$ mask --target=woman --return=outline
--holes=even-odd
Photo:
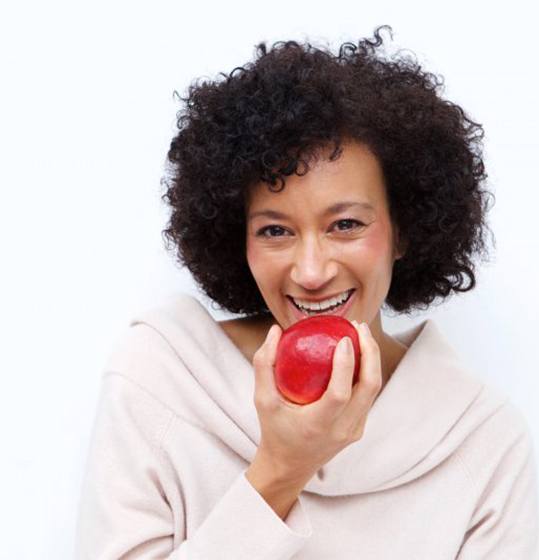
[[[173,209],[165,235],[206,295],[226,310],[245,316],[217,323],[195,298],[182,294],[136,316],[112,353],[105,370],[81,499],[77,538],[77,558],[112,559],[384,559],[396,558],[529,559],[537,552],[538,512],[533,447],[525,419],[510,401],[469,372],[431,319],[393,337],[383,331],[381,308],[406,313],[475,287],[475,257],[487,255],[485,238],[488,191],[481,188],[486,176],[481,155],[482,127],[468,118],[461,108],[440,97],[438,79],[408,59],[386,60],[376,52],[382,42],[377,28],[374,40],[342,45],[338,54],[294,42],[258,46],[256,62],[232,71],[225,80],[192,86],[168,154],[171,165],[164,198]],[[281,332],[300,319],[316,312],[340,314],[355,323],[362,347],[360,383],[351,385],[355,356],[341,343],[334,354],[331,382],[321,399],[303,407],[286,401],[276,389],[272,373]]]

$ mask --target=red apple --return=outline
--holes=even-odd
[[[356,330],[352,323],[343,317],[334,315],[319,315],[305,318],[297,322],[282,332],[277,349],[274,371],[276,386],[286,399],[298,404],[306,404],[318,400],[325,391],[329,383],[332,372],[333,355],[337,344],[345,336],[350,337],[353,342],[355,361],[352,386],[359,380],[360,353],[359,337]]]

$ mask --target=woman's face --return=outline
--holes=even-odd
[[[367,147],[356,142],[343,144],[343,153],[333,163],[321,158],[304,176],[293,175],[286,178],[286,185],[281,192],[271,192],[266,183],[259,183],[251,189],[246,208],[246,245],[248,265],[270,312],[284,330],[304,316],[296,309],[288,296],[305,300],[320,301],[354,288],[345,316],[349,320],[366,321],[378,335],[381,328],[379,311],[389,291],[394,261],[401,256],[396,250],[397,233],[390,220],[382,171],[377,159]],[[330,212],[330,208],[338,204],[343,205]],[[354,203],[345,208],[344,203]]]

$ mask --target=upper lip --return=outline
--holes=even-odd
[[[323,301],[340,295],[344,292],[348,292],[353,289],[352,287],[352,289],[342,290],[333,294],[318,298],[300,297],[293,296],[289,295],[288,297],[294,298],[294,299],[306,301],[315,303]]]

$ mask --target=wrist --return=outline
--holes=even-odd
[[[251,464],[247,470],[254,479],[255,475],[259,481],[260,480],[275,487],[285,487],[291,489],[298,488],[298,494],[314,474],[291,469],[287,466],[281,464],[272,457],[271,454],[266,452],[263,448],[259,447]]]
[[[290,510],[296,501],[308,479],[304,479],[291,478],[275,471],[271,463],[265,462],[258,454],[246,471],[245,475],[248,481],[251,485],[282,520],[285,520]]]

